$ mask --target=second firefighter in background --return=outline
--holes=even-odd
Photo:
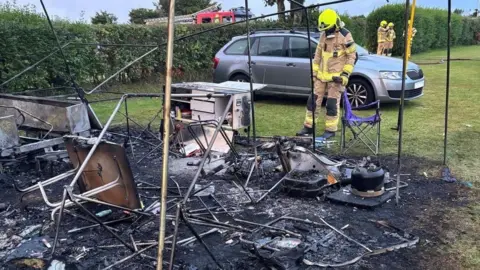
[[[382,55],[384,52],[386,41],[388,29],[387,25],[387,21],[383,20],[385,21],[381,21],[379,28],[377,30],[377,55]]]
[[[306,115],[303,129],[297,133],[297,136],[305,136],[313,133],[313,118],[319,114],[323,98],[327,92],[325,126],[325,131],[322,137],[326,139],[334,136],[338,128],[340,109],[340,102],[343,91],[348,83],[349,77],[353,71],[357,56],[356,53],[356,45],[350,32],[344,28],[340,18],[335,11],[331,9],[327,9],[320,14],[319,19],[319,30],[323,32],[320,37],[313,62],[313,80],[315,93],[314,97],[310,96],[307,105]]]
[[[394,42],[396,38],[396,34],[394,29],[394,25],[392,22],[388,24],[388,30],[386,36],[386,41],[385,43],[383,55],[388,56],[392,56],[393,46],[394,48]]]

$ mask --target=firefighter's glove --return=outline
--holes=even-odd
[[[345,72],[342,72],[340,76],[341,80],[341,83],[344,87],[345,86],[348,84],[349,78],[349,74]]]
[[[344,73],[343,73],[339,76],[333,76],[332,78],[334,82],[342,84],[342,86],[346,86],[348,84],[349,78],[348,74]]]

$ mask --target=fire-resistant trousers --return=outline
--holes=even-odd
[[[341,96],[344,90],[344,86],[340,83],[332,82],[323,82],[317,79],[314,79],[314,89],[315,97],[313,98],[310,96],[307,102],[307,108],[304,126],[312,129],[313,121],[313,116],[318,117],[324,96],[327,90],[326,112],[325,123],[325,131],[336,132],[338,128]]]

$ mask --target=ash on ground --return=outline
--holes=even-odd
[[[251,194],[251,199],[237,183],[245,183],[251,165],[246,164],[241,173],[231,174],[228,168],[216,174],[203,177],[199,180],[195,189],[202,190],[187,202],[186,214],[212,219],[212,213],[220,222],[242,227],[245,231],[221,229],[202,237],[224,269],[272,269],[271,261],[258,256],[247,241],[260,246],[268,242],[274,249],[283,243],[302,243],[304,252],[300,257],[309,261],[336,264],[350,260],[368,251],[344,237],[327,226],[319,226],[285,220],[272,224],[277,228],[294,232],[302,237],[291,236],[286,233],[259,227],[253,223],[263,224],[284,216],[288,216],[320,223],[321,219],[372,250],[388,247],[405,241],[405,236],[377,225],[376,221],[386,221],[421,239],[416,246],[377,256],[367,257],[347,267],[353,269],[403,269],[407,266],[413,269],[430,268],[423,258],[435,250],[431,243],[440,242],[443,236],[441,225],[446,208],[461,207],[468,203],[467,188],[434,179],[425,179],[418,164],[431,164],[425,160],[409,158],[405,165],[409,175],[402,179],[410,185],[402,190],[400,204],[390,201],[375,210],[359,209],[344,205],[332,204],[322,198],[307,198],[289,197],[277,188],[258,204],[250,203],[257,200],[284,176],[276,170],[280,162],[275,158],[264,159],[260,166],[259,173],[253,173],[246,190]],[[50,219],[50,209],[44,203],[38,191],[23,196],[13,188],[13,181],[26,187],[71,169],[69,165],[61,162],[53,165],[53,171],[39,173],[24,163],[5,171],[0,177],[0,201],[7,206],[0,210],[0,254],[3,269],[18,269],[25,258],[34,258],[43,263],[44,269],[59,261],[71,269],[102,269],[133,253],[99,226],[78,231],[74,229],[95,224],[80,218],[86,214],[73,206],[66,211],[59,232],[59,242],[54,259],[50,255],[55,233],[55,224]],[[158,141],[150,137],[148,144],[137,141],[127,148],[131,166],[143,206],[148,207],[158,202],[160,194],[158,187],[161,181],[161,150],[150,153]],[[124,211],[115,210],[99,219],[105,222],[123,219],[109,226],[129,244],[134,240],[139,250],[158,241],[159,221],[157,215],[152,218],[136,216]],[[199,161],[200,157],[184,158],[171,157],[166,235],[172,235],[174,227],[175,205],[185,193],[199,167],[188,165]],[[216,269],[215,265],[199,241],[191,241],[177,246],[174,269]],[[153,248],[121,264],[115,269],[155,269],[157,248]],[[60,201],[63,184],[59,183],[48,187],[46,192]],[[285,262],[289,269],[311,269],[294,256],[292,262]],[[178,241],[193,237],[183,222],[179,226]],[[395,158],[383,157],[378,161],[394,170]],[[109,208],[87,203],[87,208],[94,213],[99,213]],[[221,158],[208,163],[205,170],[212,169],[225,161]],[[212,230],[209,226],[193,224],[196,231],[202,233]],[[168,249],[163,256],[167,263],[170,253]],[[249,154],[248,149],[239,152]],[[425,216],[433,217],[425,222]],[[136,161],[148,154],[141,162]],[[299,175],[301,179],[311,176]],[[171,245],[169,237],[167,247]]]

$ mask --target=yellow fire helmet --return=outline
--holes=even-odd
[[[330,9],[325,9],[319,16],[318,23],[318,27],[320,31],[324,31],[330,29],[334,27],[339,28],[341,27],[341,21],[338,15],[334,10]]]
[[[380,26],[383,27],[387,26],[387,21],[383,20],[382,22],[381,20]]]
[[[388,27],[392,28],[393,26],[394,28],[394,23],[392,22],[391,21],[388,25]]]

